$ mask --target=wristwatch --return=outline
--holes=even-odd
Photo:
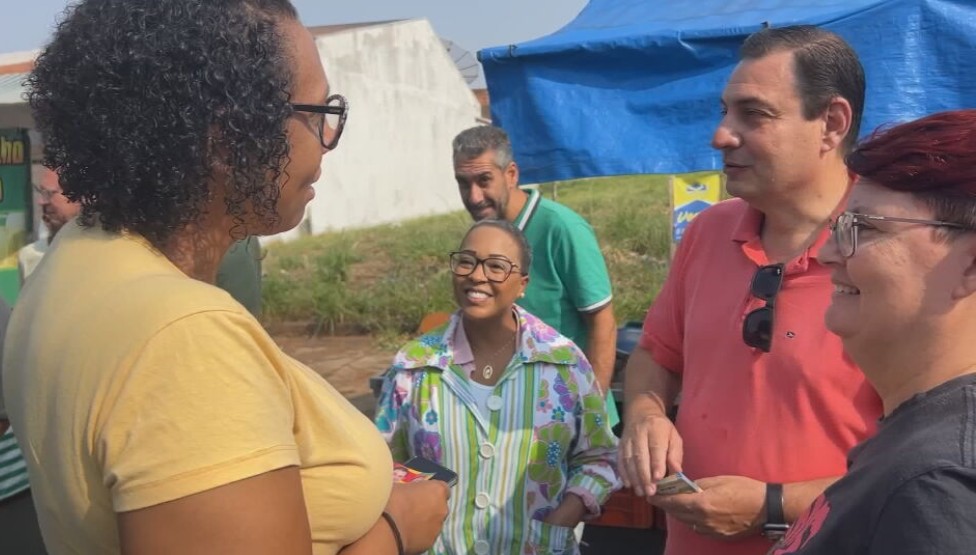
[[[766,520],[762,527],[761,534],[766,538],[772,541],[777,541],[786,535],[789,529],[789,524],[786,523],[783,506],[783,485],[776,483],[768,483],[766,486]]]

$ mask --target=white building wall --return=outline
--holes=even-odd
[[[323,157],[322,176],[315,186],[316,196],[309,206],[305,222],[299,228],[274,237],[287,240],[299,236],[301,228],[312,233],[376,225],[418,216],[442,213],[462,208],[453,174],[450,143],[458,132],[478,124],[481,108],[427,20],[420,19],[349,29],[317,37],[317,42],[332,92],[345,95],[350,102],[350,114],[338,148]]]

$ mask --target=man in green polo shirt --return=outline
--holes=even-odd
[[[509,220],[522,230],[532,250],[533,255],[529,286],[518,304],[574,341],[585,353],[603,390],[609,393],[615,357],[616,341],[616,322],[613,314],[611,285],[605,261],[592,228],[583,218],[565,206],[541,197],[538,191],[527,193],[518,187],[519,170],[513,159],[511,144],[507,134],[498,127],[480,126],[463,131],[453,141],[453,158],[456,179],[464,206],[476,221],[488,218]],[[608,395],[608,412],[611,427],[619,421],[613,398]]]

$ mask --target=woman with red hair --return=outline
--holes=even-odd
[[[833,239],[820,250],[819,260],[831,267],[835,290],[825,318],[827,327],[842,338],[846,350],[880,394],[885,412],[876,435],[851,450],[847,475],[825,491],[771,554],[972,554],[976,548],[976,276],[976,109],[939,113],[876,132],[848,156],[848,165],[859,177],[844,211],[833,224]]]

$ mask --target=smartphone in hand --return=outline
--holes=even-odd
[[[397,463],[394,467],[394,480],[398,482],[410,482],[418,480],[424,480],[433,479],[442,481],[453,487],[458,482],[458,477],[456,473],[430,460],[420,457],[415,457],[402,464]]]
[[[656,483],[657,490],[655,495],[671,495],[685,493],[697,493],[703,491],[696,483],[688,478],[682,472],[678,472],[664,478]]]

